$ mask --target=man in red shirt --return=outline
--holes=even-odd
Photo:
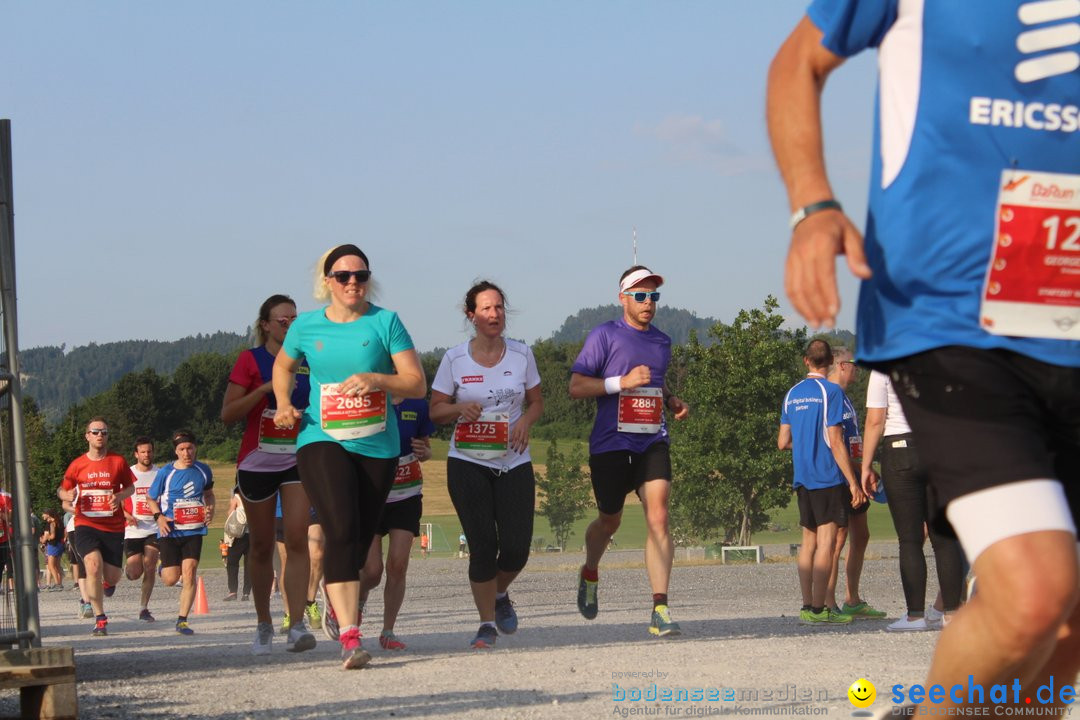
[[[94,417],[88,422],[86,432],[88,451],[70,464],[57,493],[61,501],[73,501],[75,508],[75,547],[82,557],[86,572],[86,594],[96,616],[95,626],[90,633],[94,636],[107,636],[107,619],[103,607],[103,595],[109,594],[121,576],[125,522],[122,501],[134,492],[135,478],[123,456],[107,451],[108,427],[104,418]]]

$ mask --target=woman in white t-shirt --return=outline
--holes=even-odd
[[[472,339],[445,352],[432,385],[430,416],[435,423],[456,423],[447,463],[448,489],[470,547],[469,579],[482,625],[470,644],[477,649],[494,647],[498,632],[509,635],[517,630],[518,619],[506,590],[527,562],[532,534],[535,497],[535,481],[528,445],[530,428],[542,414],[543,404],[535,358],[527,344],[504,338],[506,305],[504,292],[490,281],[480,281],[467,292],[463,311],[477,333]]]

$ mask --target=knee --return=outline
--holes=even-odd
[[[498,568],[495,558],[487,554],[482,555],[478,553],[474,552],[470,555],[469,562],[469,578],[471,582],[480,583],[491,581],[496,577]]]
[[[1001,645],[1018,659],[1028,657],[1036,649],[1050,640],[1064,639],[1077,644],[1076,632],[1080,627],[1080,622],[1075,613],[1080,596],[1075,568],[1063,572],[1042,574],[1020,573],[1023,577],[999,594],[999,598],[991,605],[992,622],[996,627]],[[986,593],[980,593],[973,602],[990,602]],[[1069,622],[1070,615],[1075,617]]]
[[[408,563],[407,557],[404,561],[388,558],[385,566],[385,570],[388,581],[391,579],[398,581],[405,579]]]
[[[646,520],[649,532],[653,537],[658,538],[667,536],[669,529],[669,515],[667,507],[660,507],[653,508],[647,513]]]
[[[610,536],[615,534],[621,525],[621,514],[615,515],[601,514],[597,521],[604,532]]]
[[[126,565],[125,574],[128,579],[132,581],[137,580],[143,576],[143,566],[141,561],[133,562],[129,561]]]
[[[251,541],[248,552],[252,560],[256,562],[266,563],[272,561],[274,550],[274,544],[272,540],[266,541]]]
[[[365,586],[369,588],[377,587],[380,583],[384,568],[383,564],[380,560],[374,562],[370,561],[366,563],[362,571],[362,579]]]

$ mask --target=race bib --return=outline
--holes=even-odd
[[[197,530],[206,526],[206,508],[201,500],[187,499],[173,501],[173,518],[175,530]]]
[[[480,460],[492,460],[505,456],[508,451],[509,429],[509,413],[482,413],[475,422],[458,422],[455,428],[454,441],[457,451],[468,457]]]
[[[850,457],[857,460],[861,460],[863,453],[863,441],[861,436],[848,438],[849,454]]]
[[[413,452],[399,458],[394,483],[396,485],[410,484],[422,481],[422,471],[421,464]]]
[[[283,454],[296,454],[296,443],[300,428],[300,422],[295,422],[292,428],[276,428],[274,421],[276,409],[265,408],[260,419],[258,449],[266,453]]]
[[[83,489],[80,494],[78,502],[81,514],[85,517],[98,518],[112,517],[114,514],[111,504],[113,494],[111,490],[99,489]]]
[[[153,520],[153,514],[148,504],[147,495],[148,488],[144,487],[136,487],[133,499],[133,514],[136,518],[144,520]]]
[[[386,427],[386,392],[376,391],[364,396],[341,395],[336,384],[329,385],[325,384],[320,386],[320,400],[321,428],[329,436],[339,441],[356,439],[373,435],[384,431]]]
[[[663,418],[663,393],[662,388],[654,387],[641,387],[622,390],[619,394],[617,425],[617,431],[622,432],[653,434],[660,432]]]
[[[998,201],[996,206],[994,243],[984,285],[980,316],[980,325],[991,334],[1056,339],[1080,339],[1080,175],[1006,170],[1002,174]]]

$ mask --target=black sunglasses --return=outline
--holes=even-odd
[[[647,298],[653,301],[654,303],[659,301],[661,294],[659,291],[653,291],[649,292],[641,291],[634,292],[630,291],[624,291],[622,294],[633,297],[634,301],[642,304]]]
[[[347,285],[351,277],[359,284],[363,284],[369,281],[371,274],[370,270],[347,271],[346,270],[328,272],[327,277],[331,277],[342,285]]]

